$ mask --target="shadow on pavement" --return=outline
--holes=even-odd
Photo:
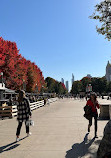
[[[15,141],[15,142],[8,144],[4,146],[0,147],[0,153],[11,150],[19,146],[21,144],[16,144],[19,143]],[[24,139],[27,137],[23,137],[22,140],[21,138],[19,142]]]
[[[71,150],[67,151],[66,154],[65,158],[76,158],[81,157],[90,152],[88,150],[89,148],[92,144],[94,142],[95,138],[94,138],[87,143],[88,139],[88,134],[90,133],[87,133],[84,138],[84,141],[79,144],[80,143],[77,143],[73,145]]]

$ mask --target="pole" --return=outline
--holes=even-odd
[[[2,83],[2,88],[3,86],[3,72],[1,72],[0,75],[1,75]]]

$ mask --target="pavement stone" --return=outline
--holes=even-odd
[[[86,102],[85,100],[79,101],[81,100],[67,99],[61,99],[56,102],[50,104],[40,108],[32,112],[32,118],[35,122],[35,126],[31,128],[32,135],[30,137],[26,137],[25,130],[25,125],[23,125],[20,136],[21,140],[20,141],[16,143],[15,140],[15,136],[17,125],[17,123],[16,118],[3,120],[0,120],[0,158],[55,158],[96,158],[96,154],[98,147],[103,135],[103,131],[105,126],[108,121],[106,120],[99,120],[98,123],[98,138],[94,140],[94,124],[91,128],[91,131],[88,135],[87,130],[88,122],[83,116],[84,113],[83,108],[85,106]],[[98,100],[101,101],[103,100]]]

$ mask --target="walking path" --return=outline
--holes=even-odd
[[[35,123],[35,126],[31,128],[32,135],[30,137],[26,137],[25,130],[25,126],[23,125],[21,132],[20,141],[16,143],[15,140],[15,136],[17,125],[17,123],[16,118],[12,119],[2,120],[0,122],[0,158],[82,158],[91,158],[89,157],[94,158],[96,157],[96,152],[101,139],[102,139],[104,126],[106,125],[107,121],[98,121],[98,139],[94,139],[94,126],[91,127],[91,131],[88,135],[87,130],[88,121],[83,117],[83,112],[84,114],[83,107],[85,106],[86,100],[82,101],[71,99],[61,99],[49,105],[47,105],[32,112],[33,116],[32,117]]]

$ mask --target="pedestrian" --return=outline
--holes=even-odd
[[[43,98],[44,102],[44,105],[46,105],[46,98]]]
[[[85,97],[85,98],[87,102],[87,97],[88,99],[87,94]]]
[[[11,96],[9,99],[8,106],[12,106],[13,104],[13,100]]]
[[[92,110],[90,111],[92,111],[90,115],[92,116],[90,117],[89,118],[88,131],[89,132],[90,132],[90,128],[92,125],[92,118],[94,117],[95,133],[95,138],[97,138],[97,120],[98,116],[97,107],[99,109],[100,106],[99,105],[97,99],[96,92],[95,94],[94,92],[90,94],[90,98],[87,102],[86,105],[90,106]]]
[[[31,117],[32,114],[31,113],[30,105],[28,100],[25,96],[25,91],[21,90],[19,92],[18,102],[17,109],[18,110],[17,115],[18,125],[16,133],[16,141],[19,141],[19,137],[21,129],[23,122],[25,122],[25,124],[27,136],[31,135],[31,133],[29,131],[29,124],[26,122],[28,122],[30,117]]]
[[[49,96],[47,99],[47,104],[50,105]]]

